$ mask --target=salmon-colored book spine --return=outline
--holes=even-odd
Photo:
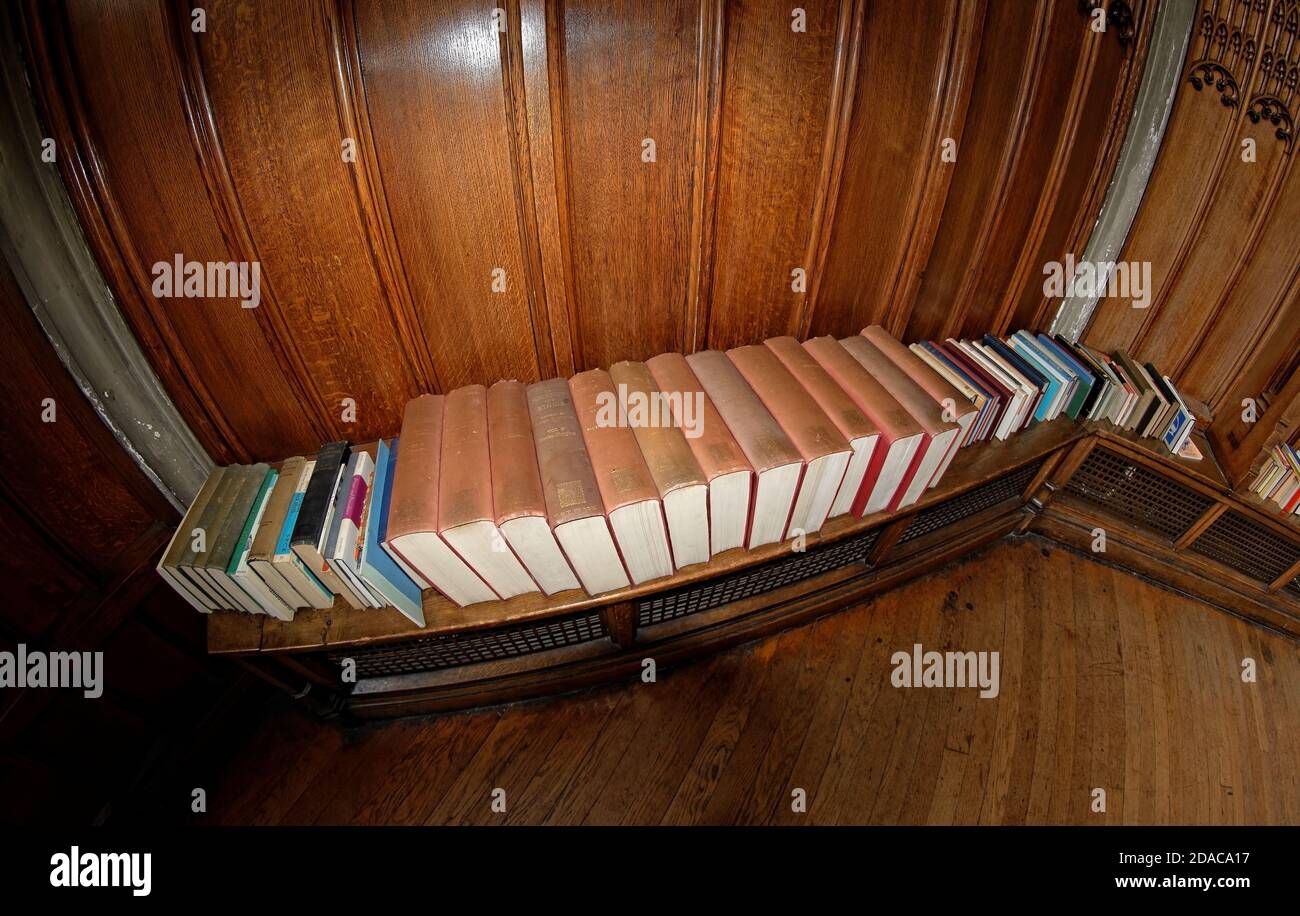
[[[803,346],[879,428],[885,447],[879,447],[874,451],[870,465],[850,510],[853,515],[861,516],[878,479],[890,449],[895,441],[923,435],[924,431],[908,410],[833,337],[825,336],[806,341]]]
[[[401,445],[394,474],[385,540],[392,541],[407,535],[438,531],[439,513],[439,483],[443,434],[444,396],[426,394],[409,401],[405,408],[400,438]]]
[[[609,378],[624,404],[628,405],[628,421],[651,477],[661,497],[683,487],[709,483],[672,414],[671,400],[665,399],[645,363],[624,361],[613,365],[609,371]]]
[[[683,355],[676,353],[667,353],[652,358],[645,363],[660,391],[667,394],[680,394],[680,412],[674,407],[674,417],[684,431],[685,440],[706,478],[711,481],[720,476],[742,471],[753,473],[753,468],[719,412]],[[687,410],[691,411],[690,417],[684,414]]]
[[[472,385],[456,389],[445,397],[442,430],[441,475],[439,481],[438,511],[439,532],[476,522],[485,521],[494,522],[489,445],[487,430],[487,393],[483,385]],[[402,449],[408,446],[402,439]]]
[[[758,473],[804,460],[800,452],[731,360],[722,352],[709,350],[695,353],[685,359],[707,393],[752,467]]]
[[[967,434],[977,411],[973,404],[963,393],[880,326],[872,325],[860,333],[869,340],[912,380],[930,395],[941,408],[941,415],[949,417],[961,427],[963,433],[955,439],[943,466],[951,461],[952,453],[959,449],[967,440]]]
[[[529,415],[526,386],[519,381],[498,381],[487,390],[488,433],[491,462],[492,496],[495,521],[498,525],[515,518],[546,515],[546,505]]]
[[[880,429],[855,402],[851,396],[798,340],[788,336],[766,340],[765,344],[799,382],[845,438],[850,440],[879,434]]]
[[[558,378],[532,384],[527,389],[528,406],[547,515],[552,528],[576,520],[605,515],[604,505],[574,406],[568,382],[564,379]]]
[[[905,493],[911,488],[913,480],[926,461],[927,453],[939,444],[931,442],[938,436],[958,432],[960,426],[943,420],[941,409],[925,390],[915,383],[871,342],[860,336],[840,341],[844,347],[898,400],[921,426],[926,435],[925,445],[917,453],[888,509],[893,511],[899,508]],[[928,486],[928,480],[921,486]]]
[[[614,387],[609,373],[599,368],[575,375],[569,382],[575,410],[590,457],[606,515],[619,508],[648,500],[658,500],[659,494],[632,430],[620,423]]]
[[[771,349],[763,345],[751,345],[728,350],[727,354],[785,432],[806,462],[850,448],[848,442],[795,376],[785,366]]]

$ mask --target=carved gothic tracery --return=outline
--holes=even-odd
[[[1251,103],[1245,114],[1255,124],[1263,122],[1273,125],[1276,129],[1275,136],[1286,144],[1289,150],[1293,136],[1293,120],[1285,105],[1277,98],[1266,96],[1257,96]]]
[[[1199,22],[1195,62],[1189,66],[1187,80],[1197,92],[1209,87],[1217,92],[1224,107],[1236,108],[1245,97],[1251,99],[1244,112],[1252,124],[1268,124],[1275,128],[1274,135],[1290,149],[1293,138],[1293,107],[1300,77],[1300,0],[1237,0],[1227,3],[1216,0],[1205,0]]]
[[[1195,90],[1199,91],[1205,86],[1209,86],[1220,93],[1220,97],[1222,104],[1228,107],[1235,107],[1238,103],[1238,87],[1236,81],[1226,69],[1217,63],[1209,61],[1202,61],[1194,66],[1188,80]]]

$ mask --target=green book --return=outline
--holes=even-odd
[[[231,468],[226,477],[234,476],[235,483],[231,492],[229,502],[208,532],[208,549],[203,559],[196,559],[195,568],[230,598],[229,609],[256,611],[256,603],[247,601],[243,589],[238,588],[226,573],[237,540],[249,517],[254,498],[264,482],[269,468],[265,463]]]
[[[239,569],[240,563],[247,549],[253,534],[254,525],[257,520],[263,502],[268,498],[272,487],[278,475],[277,471],[268,468],[265,476],[256,494],[226,569],[227,574],[233,577]]]

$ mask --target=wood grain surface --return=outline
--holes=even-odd
[[[396,723],[349,733],[270,710],[215,777],[207,820],[225,824],[386,823],[423,824],[1046,824],[1293,823],[1300,814],[1300,785],[1292,774],[1300,727],[1300,655],[1296,643],[1186,598],[1036,539],[1008,542],[851,610],[635,684],[541,702]],[[1000,651],[1001,689],[997,699],[980,699],[975,689],[904,689],[891,686],[891,654],[919,642],[927,648]],[[1243,684],[1240,664],[1247,655],[1258,662],[1259,682]],[[1091,812],[1091,791],[1106,788],[1106,812]],[[507,811],[492,813],[492,789],[505,788]],[[791,811],[795,789],[806,791],[807,813]]]

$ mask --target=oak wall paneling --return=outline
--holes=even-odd
[[[1135,309],[1128,298],[1102,299],[1084,339],[1104,349],[1124,347],[1170,374],[1211,423],[1215,445],[1236,482],[1253,461],[1288,400],[1280,397],[1295,370],[1299,317],[1300,237],[1294,230],[1300,215],[1300,181],[1294,169],[1294,122],[1300,66],[1300,3],[1295,0],[1202,1],[1172,117],[1152,177],[1122,256],[1124,260],[1150,262],[1153,279],[1150,308]],[[1260,427],[1252,430],[1240,417],[1245,397],[1259,403]]]
[[[1056,195],[1060,163],[1076,129],[1080,103],[1098,49],[1109,36],[1078,27],[1079,12],[1075,3],[1055,2],[1049,18],[1042,63],[1027,108],[1024,136],[1009,178],[1008,190],[993,225],[978,279],[970,291],[973,303],[987,303],[986,308],[968,316],[964,332],[973,335],[1012,326],[1010,310],[1018,292],[1028,280],[1041,287],[1043,262],[1037,260],[1037,240],[1042,230],[1041,222]]]
[[[536,347],[532,309],[535,265],[529,263],[525,240],[533,236],[520,223],[519,185],[533,178],[517,174],[516,128],[511,119],[512,93],[522,91],[510,69],[507,40],[489,27],[479,3],[430,4],[413,2],[357,2],[353,8],[361,81],[377,154],[376,169],[383,177],[397,245],[415,306],[421,340],[430,348],[432,371],[440,390],[505,376],[537,381],[554,365],[545,333]],[[504,291],[493,292],[494,270],[504,271]],[[410,41],[412,35],[430,36],[426,42]]]
[[[796,291],[791,272],[809,269],[805,260],[814,230],[813,215],[828,158],[827,143],[835,144],[830,124],[837,58],[844,56],[854,2],[807,6],[806,33],[794,32],[788,17],[777,18],[759,3],[730,6],[725,25],[725,55],[716,210],[713,239],[708,342],[714,348],[727,348],[801,331],[805,291]],[[770,189],[767,194],[753,194],[755,186]]]
[[[562,114],[558,128],[564,139],[572,286],[567,291],[573,302],[576,363],[579,369],[608,365],[621,359],[643,359],[661,352],[686,349],[690,224],[695,89],[702,31],[697,7],[685,0],[648,4],[617,0],[588,0],[559,4],[557,60]],[[643,162],[646,141],[653,141],[654,162]]]
[[[1043,264],[1062,260],[1065,253],[1082,254],[1097,221],[1132,113],[1154,26],[1118,16],[1109,23],[1114,34],[1092,42],[1091,55],[1085,55],[1085,73],[1075,73],[1079,91],[1072,100],[1074,104],[1058,136],[1052,175],[1040,197],[1034,236],[1037,240],[1037,256],[1027,256],[1034,244],[1028,241],[1018,264],[1016,282],[1004,293],[1002,311],[1010,328],[1049,326],[1059,302],[1042,293]],[[1137,16],[1154,18],[1155,7],[1139,7]]]
[[[781,4],[703,0],[660,3],[510,0],[499,23],[485,0],[428,4],[407,0],[295,0],[275,4],[205,1],[206,32],[190,29],[190,2],[24,2],[19,13],[42,116],[65,152],[59,166],[105,276],[166,389],[217,460],[273,459],[314,450],[328,436],[364,440],[397,432],[403,402],[415,393],[510,377],[528,381],[673,350],[731,347],[779,334],[844,336],[879,321],[907,339],[1040,323],[1051,305],[1039,295],[1042,262],[1082,248],[1108,184],[1150,36],[1149,4],[1109,0],[1104,34],[1076,2],[827,0],[803,5],[803,21]],[[156,300],[149,268],[180,253],[190,260],[257,260],[262,267],[263,304],[245,311],[229,300]],[[357,399],[357,422],[344,422],[340,400]],[[956,143],[956,162],[943,159],[944,140]]]
[[[993,224],[1007,190],[1015,154],[1022,141],[1027,102],[1042,63],[1043,37],[1051,7],[1043,4],[1028,13],[1014,0],[989,0],[985,28],[1001,39],[982,44],[969,109],[953,178],[928,267],[912,308],[909,331],[918,339],[942,339],[959,332],[972,301],[972,289]]]
[[[900,4],[870,3],[865,14],[857,71],[853,75],[853,105],[846,128],[848,139],[836,193],[837,200],[824,263],[817,267],[816,299],[809,304],[811,335],[850,333],[868,324],[886,321],[893,307],[905,307],[894,299],[900,281],[910,282],[912,240],[922,249],[915,257],[928,252],[932,223],[922,208],[934,198],[933,174],[950,172],[952,166],[941,161],[940,143],[964,116],[965,93],[950,80],[966,71],[965,56],[978,33],[972,20],[983,17],[983,4],[959,4],[953,1],[910,8]]]

